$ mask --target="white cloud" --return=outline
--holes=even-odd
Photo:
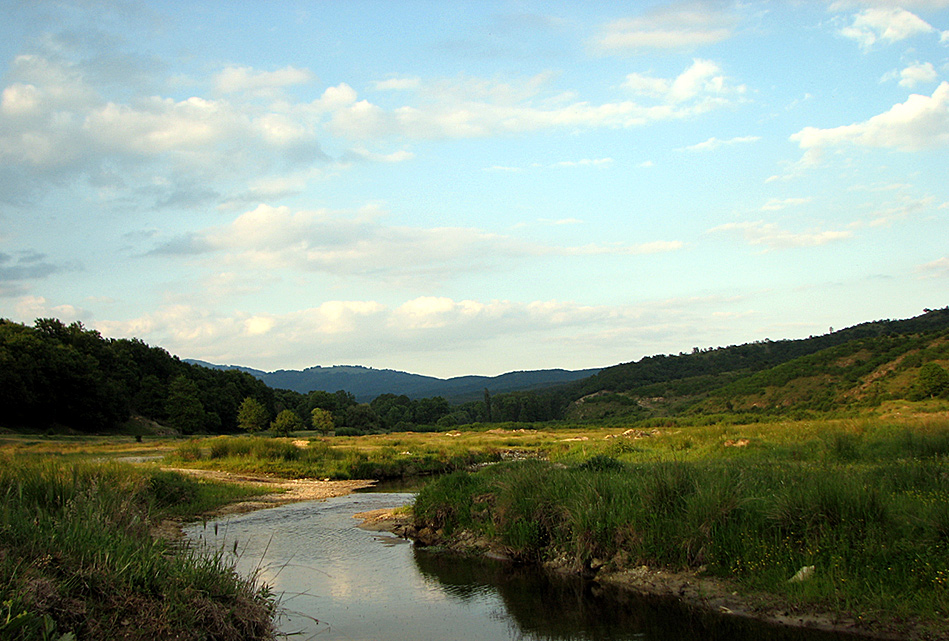
[[[315,77],[310,70],[288,66],[272,72],[257,71],[249,67],[229,67],[220,72],[214,79],[215,90],[220,93],[229,93],[246,92],[265,95],[270,95],[275,90],[294,85],[308,84],[314,81]]]
[[[39,296],[24,296],[17,301],[15,307],[16,315],[20,318],[32,319],[45,318],[56,318],[67,323],[86,320],[91,316],[88,311],[69,304],[51,305],[46,298]]]
[[[684,247],[684,243],[680,241],[654,241],[646,243],[631,245],[620,243],[595,243],[577,247],[552,250],[552,253],[562,253],[568,255],[605,255],[618,254],[635,255],[661,253],[676,251]]]
[[[526,167],[520,167],[496,165],[485,168],[483,171],[516,173],[520,173],[528,169],[552,169],[571,168],[594,167],[604,168],[611,166],[615,161],[611,158],[601,158],[589,159],[560,161],[549,164],[533,163]]]
[[[21,169],[38,185],[34,192],[43,193],[44,179],[78,175],[92,181],[102,174],[121,175],[121,180],[112,180],[116,198],[129,197],[146,206],[141,194],[154,198],[154,206],[172,202],[186,206],[187,199],[205,206],[218,197],[225,183],[236,184],[279,170],[284,172],[325,159],[317,141],[318,117],[311,106],[301,109],[268,108],[227,99],[212,99],[196,96],[178,100],[155,95],[122,101],[105,99],[87,82],[81,65],[31,55],[17,57],[8,75],[12,81],[0,90],[0,164]],[[257,76],[246,70],[238,74],[248,87],[262,87],[289,82],[301,74],[291,68]],[[339,87],[328,90],[330,104],[338,104],[346,91]],[[236,91],[238,84],[233,72],[230,87]],[[164,185],[155,184],[154,177],[160,176]]]
[[[571,246],[546,245],[472,228],[450,227],[428,228],[385,225],[380,209],[369,207],[354,211],[294,211],[289,208],[260,205],[236,218],[232,223],[166,242],[154,253],[170,255],[197,255],[213,253],[213,265],[225,264],[233,268],[319,272],[339,276],[362,276],[395,285],[441,282],[462,273],[495,269],[507,261],[549,256],[641,255],[679,250],[683,245],[680,241],[657,241],[641,243],[614,243]]]
[[[944,81],[935,90],[932,96],[913,94],[904,102],[893,106],[890,110],[859,123],[827,129],[806,127],[789,138],[805,150],[852,143],[860,146],[888,148],[911,151],[949,146],[949,82]]]
[[[541,92],[550,79],[550,74],[540,74],[518,83],[501,82],[470,78],[424,84],[418,88],[421,103],[387,110],[366,100],[358,100],[354,93],[347,93],[345,102],[331,112],[327,126],[333,134],[347,138],[361,140],[395,137],[406,139],[474,138],[555,129],[635,127],[652,122],[691,117],[740,100],[746,89],[743,85],[736,85],[724,76],[716,63],[705,60],[695,60],[683,73],[673,79],[653,78],[631,73],[624,86],[638,95],[661,99],[659,104],[648,105],[632,101],[607,102],[597,105],[584,101],[544,100]]]
[[[922,272],[928,277],[949,278],[949,256],[945,256],[925,264],[919,267],[918,271]]]
[[[637,95],[655,98],[675,107],[676,111],[693,112],[699,113],[729,103],[735,95],[740,98],[746,91],[745,85],[734,85],[722,74],[720,66],[711,60],[694,59],[690,66],[674,79],[659,78],[637,73],[628,74],[622,87]],[[691,103],[687,108],[682,106]]]
[[[934,82],[938,79],[938,75],[932,63],[917,63],[901,70],[899,85],[909,88],[914,88],[917,84]]]
[[[834,11],[841,11],[855,8],[868,6],[873,7],[888,7],[892,8],[896,7],[925,10],[935,10],[949,8],[949,0],[838,0],[830,4],[829,10]]]
[[[386,154],[381,154],[376,152],[372,152],[362,147],[355,147],[349,151],[348,156],[361,160],[384,163],[397,163],[409,161],[415,158],[415,154],[406,150],[401,150]]]
[[[748,244],[755,246],[764,246],[769,249],[812,246],[817,246],[849,238],[853,235],[851,231],[821,230],[816,230],[801,232],[794,232],[780,228],[777,224],[760,221],[728,223],[710,229],[708,233],[740,233]]]
[[[907,39],[917,35],[936,32],[934,28],[916,15],[902,8],[897,7],[889,8],[874,8],[867,9],[855,15],[852,25],[840,29],[841,35],[856,41],[866,50],[870,48],[876,43],[880,41],[891,43]]]
[[[712,4],[695,2],[651,10],[641,17],[616,20],[605,25],[601,33],[593,42],[594,49],[602,53],[627,53],[645,49],[688,49],[718,43],[731,37],[737,22],[735,16],[718,8]]]
[[[421,84],[421,79],[417,77],[395,77],[380,81],[376,81],[373,85],[374,89],[380,91],[401,91],[417,89]]]
[[[760,140],[760,136],[742,136],[725,140],[719,139],[715,137],[711,137],[703,142],[688,146],[682,149],[686,151],[710,151],[715,150],[723,146],[727,146],[737,144],[752,143]]]
[[[811,198],[807,197],[808,198],[790,198],[782,199],[772,198],[761,207],[761,211],[776,211],[784,209],[790,206],[802,205],[811,202]]]
[[[134,336],[161,346],[182,357],[196,358],[219,363],[236,363],[263,368],[329,365],[342,363],[411,368],[410,362],[421,361],[433,366],[433,344],[444,346],[438,352],[468,354],[476,346],[493,345],[524,346],[505,350],[507,357],[492,362],[491,367],[509,367],[493,373],[532,366],[525,359],[539,350],[546,366],[563,366],[563,346],[573,344],[577,350],[595,348],[607,364],[623,357],[618,355],[630,342],[643,343],[643,349],[654,347],[642,339],[661,326],[665,329],[683,324],[683,306],[667,301],[637,306],[586,305],[569,301],[455,300],[447,297],[421,296],[391,306],[369,300],[331,300],[312,307],[281,314],[264,314],[235,311],[227,313],[209,311],[205,305],[169,304],[137,318],[118,321],[97,321],[91,325],[109,337]],[[455,364],[445,363],[454,375],[473,373],[471,368],[485,365],[451,358]]]
[[[552,167],[562,168],[585,167],[591,166],[598,167],[604,167],[612,165],[614,161],[612,158],[599,158],[595,159],[583,159],[576,161],[561,161],[553,164]]]

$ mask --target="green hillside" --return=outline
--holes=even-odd
[[[659,355],[607,368],[572,388],[573,403],[566,413],[569,418],[587,420],[624,417],[630,419],[691,413],[744,412],[833,411],[851,407],[871,405],[890,398],[911,398],[921,367],[929,362],[945,366],[949,326],[949,308],[943,308],[906,320],[868,322],[825,335],[798,340],[764,341],[674,355]]]

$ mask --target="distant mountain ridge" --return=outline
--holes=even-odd
[[[234,365],[219,365],[193,359],[183,359],[189,363],[214,369],[243,371],[254,376],[272,388],[293,390],[305,394],[314,390],[329,391],[346,390],[354,395],[359,402],[367,402],[382,394],[390,393],[415,399],[441,396],[454,403],[481,399],[485,388],[492,394],[542,389],[587,378],[597,373],[599,369],[572,370],[554,369],[509,372],[493,377],[469,375],[443,379],[395,370],[339,365],[328,367],[316,366],[300,370],[278,370],[270,372]]]

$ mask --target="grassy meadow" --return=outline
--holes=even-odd
[[[714,425],[636,429],[569,437],[549,447],[550,459],[492,466],[475,473],[457,472],[424,486],[415,503],[416,526],[440,530],[449,537],[473,533],[516,559],[554,564],[580,571],[620,571],[645,565],[673,570],[688,570],[732,581],[738,590],[773,595],[793,608],[822,611],[864,622],[868,630],[911,631],[944,639],[949,631],[949,419],[944,412],[911,416],[741,425]],[[813,568],[805,581],[790,580],[803,568]]]
[[[416,525],[442,531],[447,536],[473,532],[520,560],[549,563],[586,572],[647,566],[693,571],[731,580],[738,590],[772,595],[792,608],[825,610],[868,622],[870,629],[942,630],[932,638],[945,638],[949,625],[949,402],[885,403],[872,415],[834,419],[742,423],[732,417],[688,417],[609,426],[553,423],[471,425],[449,431],[335,437],[300,431],[287,438],[227,436],[180,438],[0,436],[0,587],[0,632],[0,639],[110,638],[141,618],[154,622],[140,638],[168,636],[167,621],[180,621],[181,638],[219,639],[262,636],[272,601],[262,588],[233,575],[218,559],[201,559],[149,537],[150,525],[170,514],[188,518],[249,491],[185,478],[160,467],[192,467],[297,478],[428,478],[415,504]],[[788,581],[799,569],[814,566],[812,578],[799,582]]]

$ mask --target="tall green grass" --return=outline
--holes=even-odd
[[[949,445],[944,429],[901,430],[849,430],[821,435],[800,461],[783,454],[770,461],[764,451],[744,452],[686,461],[625,462],[601,454],[567,465],[534,460],[495,466],[473,474],[458,472],[423,487],[415,503],[416,526],[442,530],[449,538],[462,529],[487,537],[516,559],[560,563],[579,571],[602,568],[619,570],[644,564],[675,569],[693,569],[728,578],[748,588],[780,595],[787,600],[868,618],[915,618],[944,622],[949,613]],[[816,573],[810,581],[788,582],[800,568],[813,565]]]
[[[38,639],[258,639],[271,638],[273,601],[265,588],[240,577],[219,558],[192,554],[149,535],[152,527],[169,513],[182,514],[234,499],[234,495],[214,486],[169,473],[143,471],[128,465],[66,462],[48,458],[4,457],[0,460],[0,639]]]

